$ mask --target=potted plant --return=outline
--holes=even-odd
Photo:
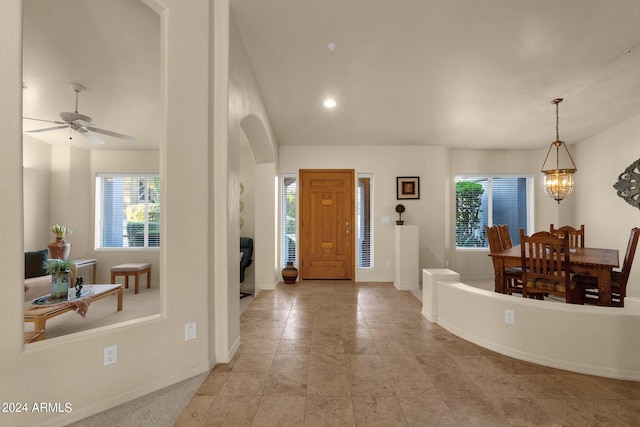
[[[51,230],[54,235],[58,238],[65,238],[67,234],[69,234],[73,231],[71,230],[65,226],[57,224],[51,226]]]
[[[57,224],[50,226],[51,232],[55,235],[56,241],[51,243],[48,245],[49,255],[49,259],[61,259],[63,260],[68,258],[70,252],[71,244],[65,241],[65,237],[73,231],[65,226]]]
[[[54,301],[66,300],[68,297],[68,293],[70,285],[70,272],[72,264],[72,260],[68,259],[64,260],[60,259],[51,259],[43,264],[43,266],[47,273],[52,276],[51,291],[51,300]]]
[[[404,222],[401,217],[403,212],[405,211],[405,206],[401,204],[397,204],[395,208],[395,210],[399,215],[399,220],[396,221],[396,224],[399,225],[403,225]]]

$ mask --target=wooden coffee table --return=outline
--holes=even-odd
[[[24,321],[34,323],[34,332],[25,333],[25,341],[30,342],[39,341],[45,339],[45,329],[46,321],[49,319],[70,311],[74,311],[74,305],[70,302],[80,299],[75,296],[75,290],[72,288],[69,293],[70,296],[68,300],[60,302],[48,302],[48,295],[35,299],[32,304],[25,308],[24,317]],[[88,298],[90,302],[98,300],[108,296],[117,294],[117,311],[121,311],[123,306],[123,285],[117,284],[93,284],[83,286],[83,294],[80,298]]]

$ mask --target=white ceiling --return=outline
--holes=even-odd
[[[560,138],[570,145],[640,113],[640,45],[640,0],[331,0],[311,1],[289,0],[231,0],[232,10],[250,56],[279,144],[447,145],[453,147],[487,149],[510,148],[546,148],[555,138],[555,106],[549,102],[560,97],[566,99],[560,106]],[[324,97],[334,96],[339,106],[330,112],[322,107]],[[330,42],[337,44],[332,54],[327,47]]]
[[[560,137],[571,145],[640,113],[640,46],[640,0],[320,0],[231,0],[232,11],[250,57],[279,144],[416,145],[446,145],[458,148],[498,149],[546,148],[555,138],[555,108],[549,101],[562,96],[565,100],[560,106]],[[24,0],[24,115],[57,121],[59,111],[73,111],[76,98],[68,86],[73,81],[88,88],[80,97],[79,112],[91,116],[95,126],[138,137],[134,144],[105,136],[106,146],[93,146],[75,133],[72,143],[89,149],[157,148],[159,107],[160,18],[141,2],[129,0]],[[67,129],[33,135],[53,143],[69,143]],[[326,110],[321,103],[329,95],[339,102],[334,110]],[[25,129],[42,128],[46,124],[24,120]],[[328,49],[329,42],[337,44],[334,53]]]
[[[69,87],[69,83],[78,83],[86,87],[86,91],[80,93],[78,111],[91,117],[96,127],[136,137],[135,143],[99,134],[106,145],[93,145],[77,133],[70,133],[69,129],[26,134],[51,144],[69,144],[88,149],[157,149],[159,141],[160,85],[160,17],[140,1],[128,0],[23,0],[23,79],[26,87],[23,92],[23,116],[60,121],[59,112],[75,111],[75,93]],[[57,125],[23,119],[24,130],[45,128]]]

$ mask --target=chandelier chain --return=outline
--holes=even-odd
[[[556,141],[559,141],[559,102],[556,102]]]

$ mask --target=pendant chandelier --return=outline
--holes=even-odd
[[[559,98],[552,101],[556,108],[556,141],[551,143],[541,170],[544,175],[544,188],[547,195],[557,201],[558,204],[572,192],[574,184],[573,175],[577,170],[576,166],[564,142],[559,140],[559,124],[558,105],[563,99]],[[550,154],[555,146],[555,168],[551,169],[545,169],[546,164]],[[564,155],[560,148],[564,149],[572,167],[560,168],[560,157]],[[565,161],[563,165],[567,164]]]

